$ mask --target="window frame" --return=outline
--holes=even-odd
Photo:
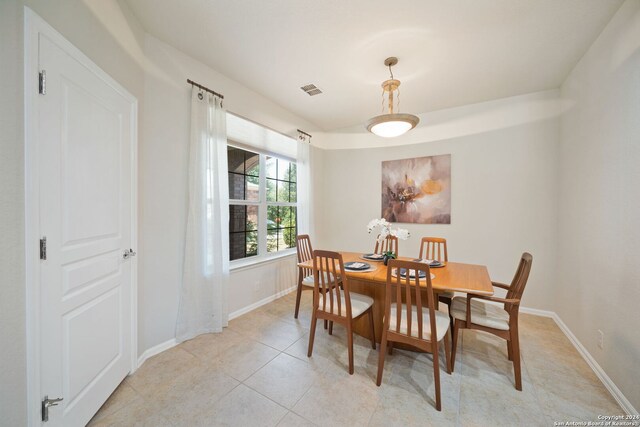
[[[254,153],[259,155],[259,165],[260,169],[259,178],[259,194],[258,201],[254,201],[234,199],[229,198],[228,209],[233,205],[252,206],[258,206],[258,254],[251,256],[233,260],[229,260],[230,270],[235,269],[271,261],[296,254],[297,248],[293,247],[274,252],[268,252],[267,247],[267,238],[268,230],[267,223],[268,215],[267,211],[269,206],[288,207],[292,207],[296,208],[296,231],[298,226],[299,198],[299,192],[297,178],[296,179],[296,202],[271,202],[267,201],[267,193],[266,160],[267,156],[290,162],[296,164],[297,171],[297,160],[293,159],[288,156],[264,150],[244,144],[229,139],[226,146]],[[229,238],[231,233],[229,229]],[[226,173],[229,174],[228,168]]]

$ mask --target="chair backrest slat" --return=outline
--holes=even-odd
[[[423,237],[421,240],[421,244],[420,249],[419,258],[424,259],[429,259],[436,260],[442,262],[448,262],[448,258],[447,243],[446,239],[437,237]]]
[[[305,234],[296,236],[297,248],[297,255],[298,263],[300,263],[311,260],[313,256],[313,251],[309,235]],[[308,268],[300,268],[304,278],[305,277],[312,275],[312,269]]]
[[[436,336],[436,327],[434,307],[435,303],[429,267],[427,264],[412,261],[390,260],[388,264],[385,307],[385,317],[390,316],[390,306],[393,301],[397,304],[395,333],[401,333],[401,327],[406,326],[406,336],[425,341],[425,330],[431,331],[431,338]],[[424,325],[423,318],[426,309],[429,315],[429,325]],[[417,321],[417,337],[412,332],[412,321]],[[402,303],[406,308],[406,316],[402,316]],[[403,268],[406,272],[405,277],[400,276]],[[413,319],[413,311],[415,305],[416,319]],[[423,301],[423,297],[426,293],[427,301]],[[414,277],[410,274],[412,270],[415,272]],[[426,277],[419,278],[422,272]],[[435,345],[437,345],[437,340],[432,339]],[[395,301],[391,300],[395,294]]]
[[[398,237],[389,235],[381,241],[379,239],[380,235],[376,239],[376,243],[374,251],[375,254],[382,254],[389,251],[393,252],[398,257]]]
[[[532,266],[532,255],[527,252],[523,253],[519,264],[506,296],[507,299],[521,299],[525,289]],[[504,308],[508,311],[512,308],[513,304],[505,303]]]

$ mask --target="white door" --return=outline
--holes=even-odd
[[[38,68],[45,71],[44,93],[37,97],[37,145],[39,172],[39,233],[46,238],[46,260],[41,260],[39,280],[40,386],[41,397],[64,398],[59,404],[48,409],[48,426],[84,426],[132,369],[132,264],[136,258],[122,255],[132,247],[132,182],[132,170],[136,109],[136,101],[93,64],[75,50],[39,32]]]

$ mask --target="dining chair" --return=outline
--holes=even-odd
[[[372,348],[376,349],[373,313],[372,309],[373,301],[371,297],[349,291],[349,280],[345,273],[342,255],[338,252],[315,250],[313,254],[314,298],[308,349],[308,357],[312,356],[317,320],[322,319],[330,322],[331,326],[329,331],[331,334],[334,322],[343,325],[347,330],[349,374],[353,374],[354,370],[353,345],[353,322],[368,313],[370,328],[370,336]],[[330,277],[338,278],[343,286],[331,286]]]
[[[451,357],[450,340],[448,336],[450,320],[448,315],[435,309],[436,302],[432,287],[430,269],[426,264],[412,261],[390,260],[388,264],[385,295],[384,321],[376,385],[381,386],[386,351],[388,344],[390,355],[394,342],[406,344],[433,355],[434,380],[436,401],[436,410],[441,411],[440,375],[439,366],[439,344],[444,341],[445,359],[447,372],[451,374]],[[410,270],[415,270],[415,278],[410,277]],[[415,291],[421,288],[426,288],[426,293]],[[404,278],[401,274],[402,268],[406,273]],[[426,301],[422,300],[426,294]]]
[[[313,268],[306,268],[298,267],[298,279],[296,299],[294,318],[297,319],[298,317],[302,291],[305,287],[312,291],[314,285]],[[312,259],[313,251],[309,235],[296,235],[297,245],[296,244],[298,263],[304,262]],[[324,321],[324,329],[328,329],[328,322]]]
[[[437,237],[423,237],[421,240],[419,255],[419,259],[428,259],[435,260],[446,263],[448,262],[448,256],[447,243],[446,239]],[[453,328],[453,317],[451,317],[451,303],[455,293],[448,291],[438,292],[438,301],[447,305],[450,318],[450,324],[452,330]],[[436,309],[438,308],[436,303]]]
[[[513,362],[515,378],[515,386],[518,391],[522,391],[520,356],[518,329],[518,316],[521,299],[528,280],[532,264],[532,255],[526,252],[522,256],[514,277],[510,285],[492,282],[492,286],[508,290],[505,298],[467,293],[467,297],[454,297],[452,304],[452,314],[455,319],[453,335],[452,368],[455,363],[455,356],[459,329],[473,329],[490,333],[506,340],[509,360]],[[503,306],[492,304],[487,301],[503,303]]]
[[[311,268],[298,267],[298,278],[296,300],[294,318],[298,318],[300,304],[303,287],[308,287],[309,289],[313,289],[314,283],[313,276],[313,272]],[[312,259],[313,251],[309,235],[296,235],[297,247],[297,256],[298,264]]]
[[[398,237],[389,235],[381,241],[379,239],[380,236],[378,234],[376,241],[374,252],[376,254],[382,254],[389,251],[393,252],[398,257]]]

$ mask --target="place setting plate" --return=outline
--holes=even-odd
[[[405,278],[407,273],[407,269],[403,268],[400,268],[399,271],[400,277]],[[409,269],[409,276],[411,279],[415,278],[416,270],[412,269]],[[393,268],[392,273],[393,278],[398,276],[398,269]],[[423,271],[418,272],[420,273],[419,278],[426,278],[426,273]],[[432,273],[430,273],[431,279],[435,279],[436,275]]]
[[[370,264],[363,262],[347,262],[343,264],[345,269],[346,270],[350,272],[364,272],[375,271],[375,270]]]
[[[384,261],[384,257],[382,254],[378,254],[370,253],[368,254],[364,254],[360,257],[363,259],[370,261],[376,262],[380,262]]]
[[[446,263],[441,262],[436,260],[424,259],[414,259],[411,261],[425,263],[429,265],[430,268],[441,268],[446,266]]]

